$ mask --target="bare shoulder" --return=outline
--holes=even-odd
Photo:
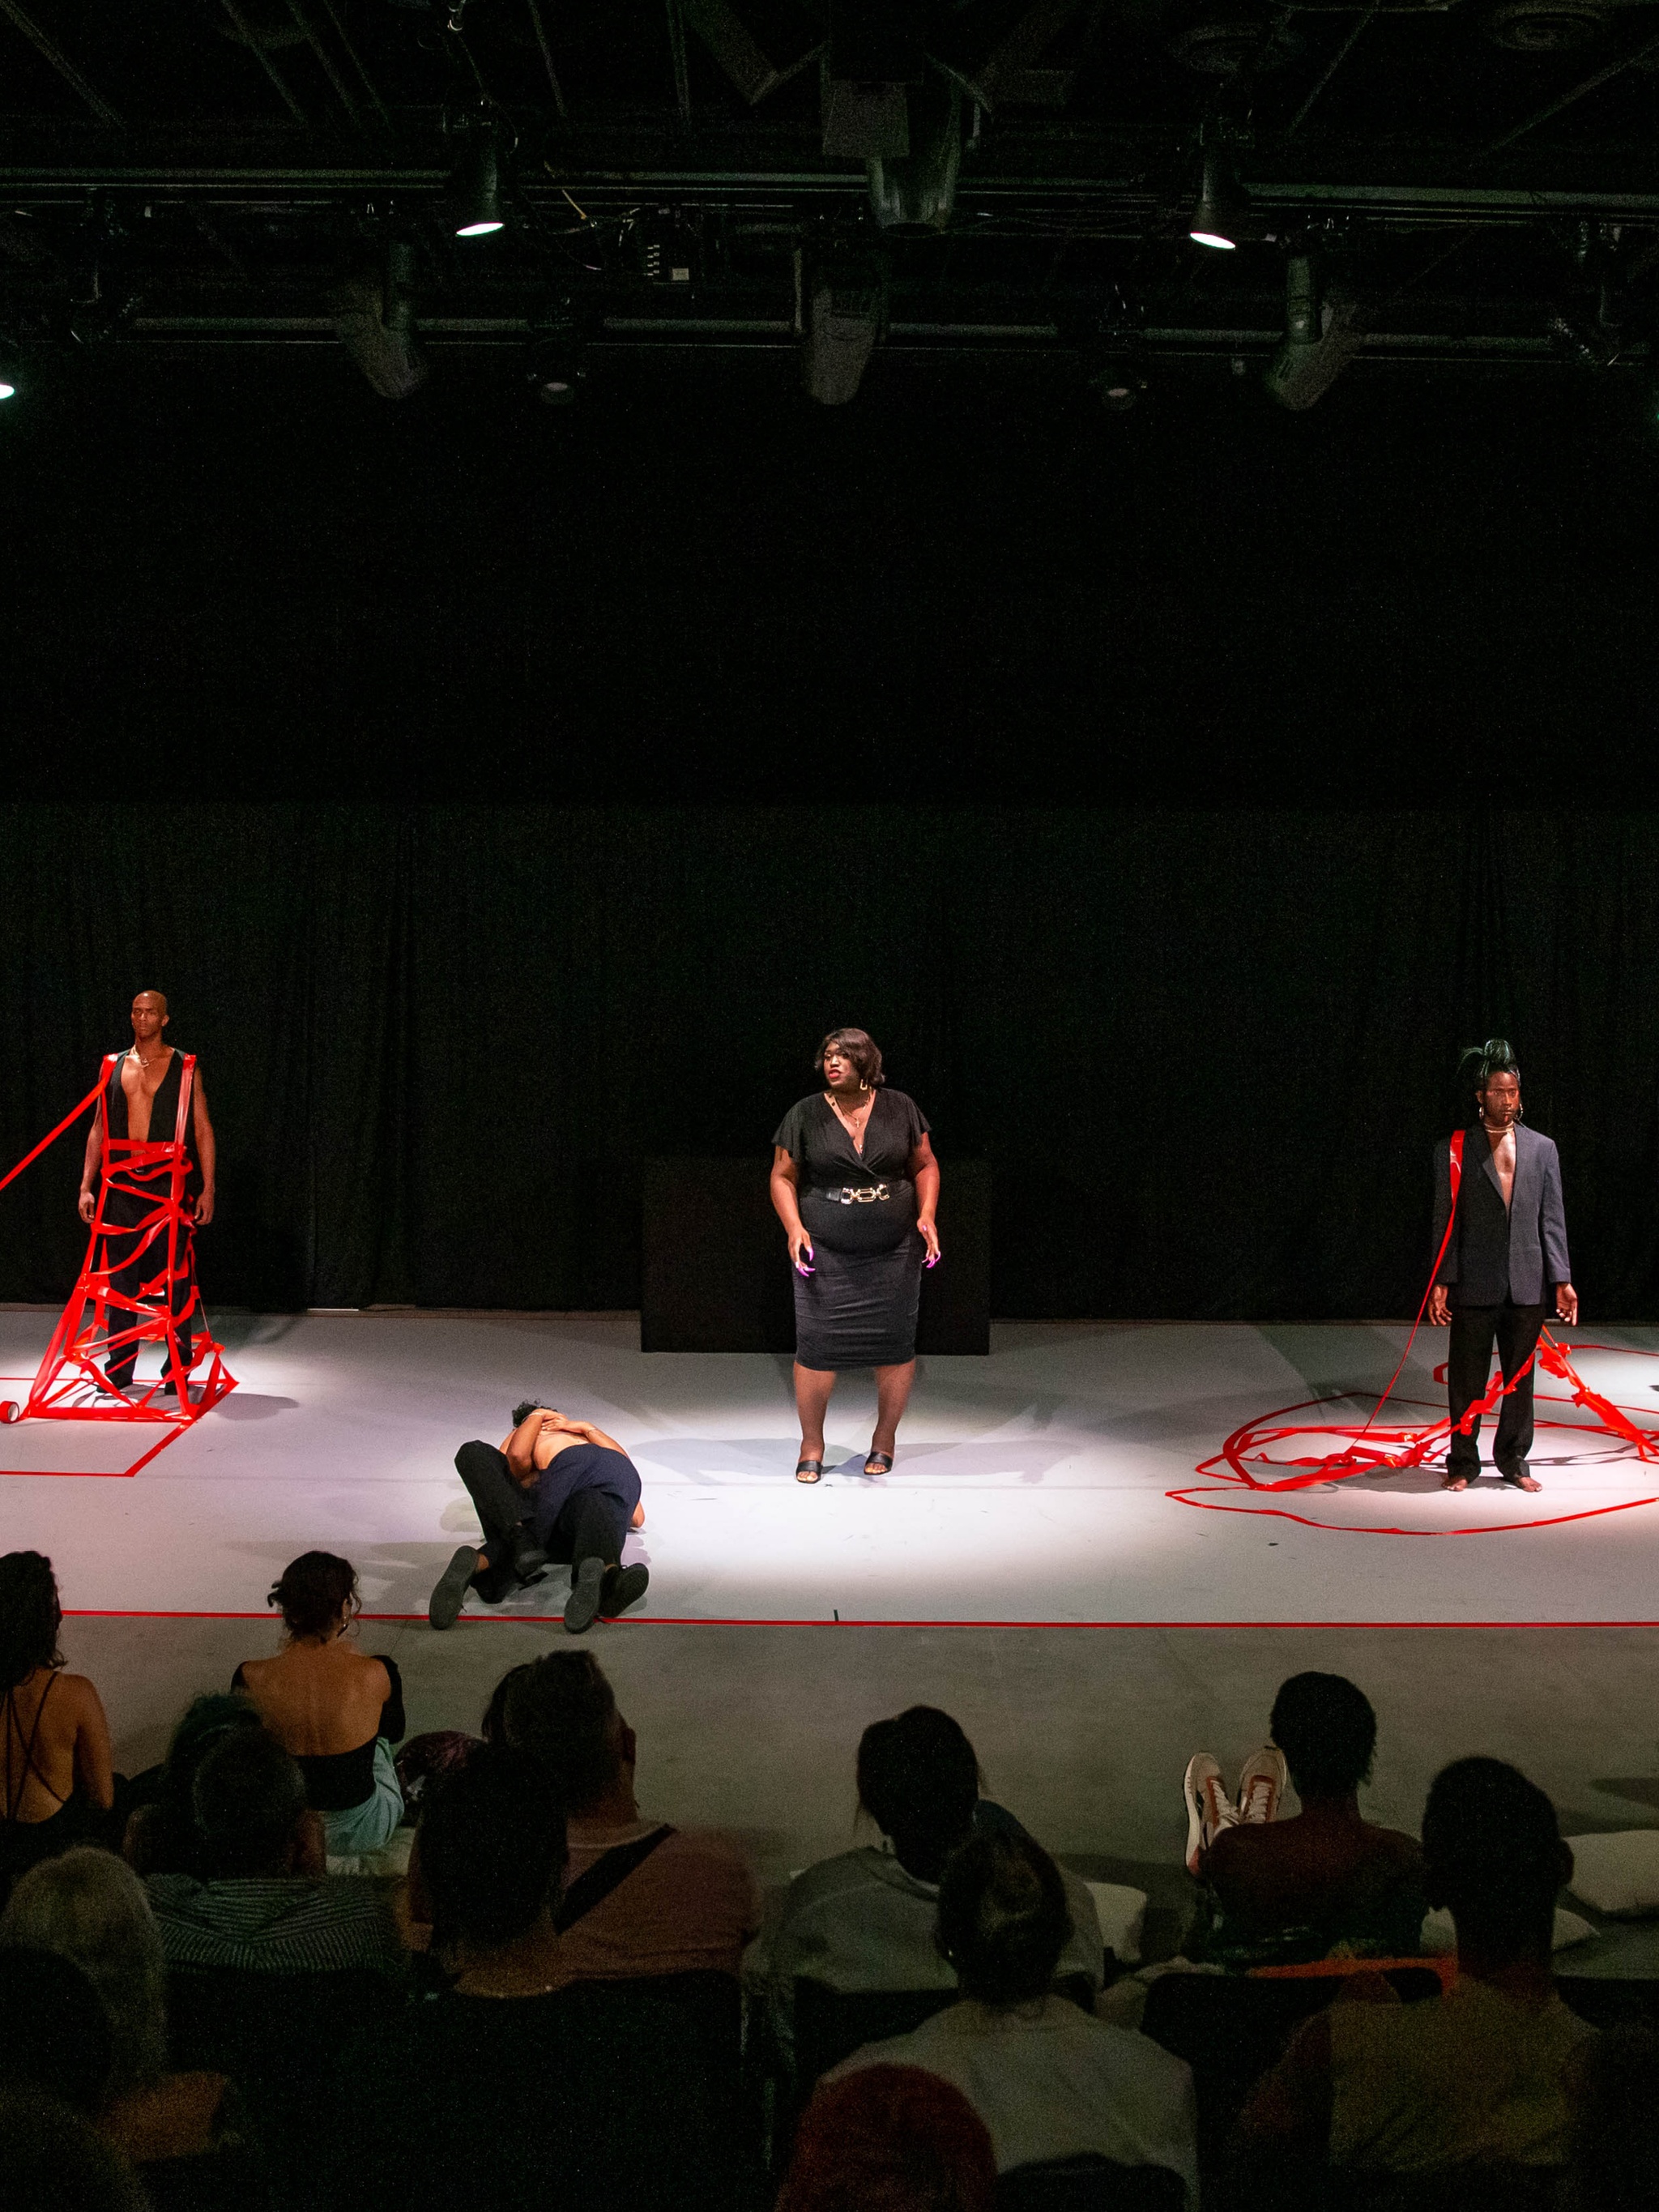
[[[57,1677],[56,1696],[68,1701],[79,1714],[101,1716],[103,1712],[102,1700],[96,1686],[90,1677],[77,1674],[62,1673]]]

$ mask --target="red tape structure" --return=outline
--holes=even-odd
[[[223,1347],[210,1335],[196,1279],[186,1146],[196,1065],[193,1054],[183,1056],[177,1118],[170,1140],[143,1143],[110,1134],[107,1094],[122,1055],[106,1056],[96,1087],[0,1182],[2,1190],[94,1105],[101,1118],[102,1173],[88,1247],[79,1275],[25,1401],[0,1403],[0,1421],[40,1419],[115,1423],[157,1422],[186,1427],[237,1386],[223,1363]],[[107,1370],[130,1369],[143,1345],[163,1346],[164,1372],[150,1382],[111,1383]],[[183,1340],[191,1337],[191,1355],[185,1358]]]
[[[1376,1426],[1410,1355],[1452,1233],[1462,1179],[1463,1132],[1450,1138],[1451,1210],[1405,1350],[1369,1418],[1358,1429],[1340,1422],[1295,1422],[1286,1418],[1333,1401],[1316,1399],[1282,1408],[1232,1431],[1218,1452],[1194,1468],[1200,1476],[1221,1478],[1212,1486],[1179,1488],[1165,1493],[1171,1500],[1204,1510],[1237,1513],[1255,1512],[1337,1533],[1428,1536],[1498,1533],[1559,1525],[1659,1503],[1659,1493],[1586,1510],[1496,1523],[1462,1523],[1441,1528],[1407,1528],[1332,1522],[1254,1500],[1333,1484],[1364,1473],[1395,1474],[1418,1468],[1443,1453],[1454,1427],[1449,1417],[1420,1428]],[[1545,1426],[1610,1435],[1644,1463],[1659,1463],[1659,1429],[1638,1426],[1634,1409],[1621,1407],[1584,1386],[1561,1345],[1545,1329],[1534,1355],[1506,1385],[1500,1371],[1493,1376],[1485,1396],[1468,1408],[1456,1426],[1465,1435],[1516,1387],[1534,1364],[1570,1386],[1568,1394],[1539,1393],[1545,1402],[1577,1405],[1595,1417],[1589,1422],[1544,1422]],[[1349,1439],[1341,1449],[1276,1457],[1271,1448],[1300,1439]],[[1611,1346],[1583,1345],[1577,1348],[1646,1359],[1659,1356]],[[1249,1492],[1253,1502],[1221,1503]],[[1435,1370],[1435,1380],[1444,1380],[1444,1366]]]

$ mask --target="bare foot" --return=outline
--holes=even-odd
[[[1468,1486],[1467,1480],[1464,1476],[1449,1474],[1443,1478],[1443,1487],[1447,1491],[1459,1492],[1464,1492]]]
[[[1523,1492],[1535,1493],[1540,1491],[1541,1484],[1528,1474],[1505,1477],[1506,1483]]]

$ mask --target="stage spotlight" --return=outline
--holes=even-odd
[[[1364,331],[1359,326],[1356,303],[1347,299],[1324,296],[1318,262],[1311,253],[1291,254],[1286,264],[1285,336],[1263,375],[1264,388],[1278,404],[1292,411],[1303,411],[1315,405],[1364,346]]]
[[[1194,242],[1214,250],[1233,251],[1238,244],[1242,220],[1249,206],[1231,164],[1216,148],[1211,146],[1204,150],[1196,198],[1189,213],[1188,234]]]
[[[413,288],[416,258],[413,244],[398,240],[387,244],[382,271],[357,274],[337,288],[331,298],[336,329],[347,351],[378,395],[390,398],[408,398],[425,383],[428,371],[416,342]]]
[[[532,329],[526,356],[526,379],[531,395],[539,404],[550,408],[567,408],[575,404],[586,375],[586,349],[577,319],[566,306],[545,314]]]
[[[804,386],[809,396],[823,405],[846,404],[854,398],[885,321],[885,272],[869,264],[812,267],[800,256],[797,264]]]
[[[501,199],[501,173],[503,159],[512,152],[511,140],[503,141],[501,122],[492,115],[471,118],[465,127],[461,149],[452,171],[447,193],[454,235],[463,239],[495,234],[506,226]]]
[[[953,213],[962,150],[961,95],[956,86],[935,76],[909,92],[908,108],[908,153],[899,158],[872,157],[867,161],[872,207],[877,223],[886,230],[939,230],[946,228]]]
[[[1137,405],[1146,388],[1146,380],[1130,362],[1120,356],[1104,361],[1091,380],[1106,411],[1129,412]]]

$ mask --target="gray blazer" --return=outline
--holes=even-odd
[[[1455,1224],[1435,1280],[1448,1287],[1453,1307],[1501,1304],[1506,1297],[1522,1305],[1542,1304],[1552,1286],[1571,1281],[1558,1152],[1553,1141],[1522,1123],[1516,1127],[1516,1171],[1510,1206],[1506,1211],[1487,1139],[1479,1124],[1465,1133],[1462,1175]],[[1449,1139],[1436,1147],[1433,1248],[1437,1252],[1451,1207]]]

